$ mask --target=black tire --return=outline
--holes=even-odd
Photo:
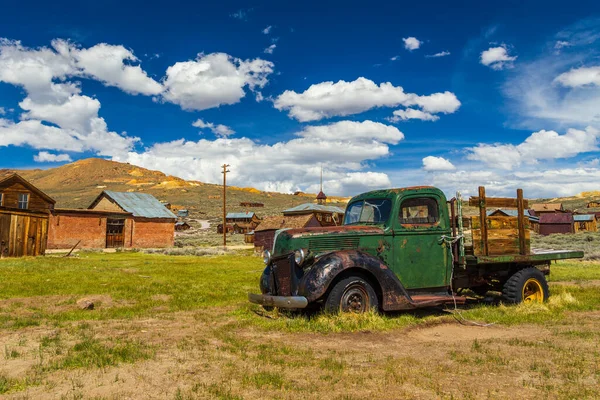
[[[375,291],[371,285],[362,277],[352,276],[347,278],[343,279],[336,283],[329,293],[324,304],[324,310],[328,313],[350,312],[359,313],[363,313],[372,309],[378,312],[379,306],[379,300]]]
[[[544,274],[536,268],[530,267],[518,271],[509,278],[503,286],[502,295],[503,301],[509,303],[517,303],[533,301],[538,302],[542,302],[547,301],[549,294],[549,288]]]

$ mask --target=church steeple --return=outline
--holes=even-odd
[[[317,202],[318,204],[322,204],[326,203],[327,197],[323,192],[323,167],[321,166],[320,186],[320,191],[317,196]]]

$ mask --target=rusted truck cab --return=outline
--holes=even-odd
[[[464,301],[464,297],[455,295],[461,289],[494,289],[505,284],[517,271],[528,270],[518,280],[515,290],[523,293],[512,293],[515,301],[522,301],[531,294],[520,287],[523,279],[534,279],[539,300],[545,300],[549,293],[543,270],[536,266],[549,266],[549,259],[581,257],[582,252],[539,258],[524,258],[519,261],[508,259],[497,262],[488,257],[488,264],[481,264],[467,253],[458,258],[456,227],[451,218],[449,204],[443,192],[435,187],[410,187],[368,192],[352,198],[348,204],[342,226],[300,229],[282,229],[276,233],[273,248],[263,252],[265,268],[260,280],[261,294],[249,294],[249,301],[266,306],[295,309],[321,305],[328,312],[346,311],[364,312],[370,309],[387,310],[404,310]]]

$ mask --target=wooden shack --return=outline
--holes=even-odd
[[[587,208],[600,208],[600,200],[595,200],[591,201],[587,204]]]
[[[581,215],[573,215],[574,225],[574,232],[597,232],[597,225],[596,216],[593,214],[585,214]]]
[[[547,213],[551,213],[564,212],[565,210],[562,203],[537,203],[531,205],[531,211],[532,209],[535,216],[539,216],[542,214]]]
[[[297,216],[314,215],[321,226],[337,226],[343,224],[344,210],[335,206],[327,206],[322,204],[306,203],[283,211],[283,215],[287,217],[290,216]]]
[[[309,215],[287,216],[279,216],[265,217],[255,230],[254,233],[254,244],[256,250],[268,249],[272,249],[273,245],[275,232],[280,229],[287,228],[297,228],[320,227],[321,225],[314,214],[307,214]]]
[[[175,231],[185,231],[190,229],[191,227],[188,223],[183,221],[180,221],[175,223]]]
[[[548,235],[556,233],[561,233],[566,234],[574,232],[574,222],[572,213],[542,213],[539,218],[539,233],[542,235]]]
[[[17,174],[12,173],[0,180],[0,258],[7,257],[36,256],[44,254],[47,246],[49,213],[54,207],[55,201],[32,184]]]
[[[240,205],[241,207],[256,208],[263,208],[264,206],[264,204],[263,203],[253,202],[241,202]]]
[[[240,212],[236,213],[228,213],[226,216],[226,221],[227,225],[232,225],[234,233],[238,233],[243,234],[248,233],[254,230],[259,224],[261,220],[254,212]]]

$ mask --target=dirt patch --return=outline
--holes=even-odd
[[[163,294],[156,294],[151,297],[152,300],[155,301],[167,302],[171,300],[172,298],[172,296],[171,295]]]
[[[600,280],[584,280],[576,281],[578,280],[575,280],[571,281],[567,281],[551,282],[552,285],[563,286],[568,286],[589,287],[600,287]]]

